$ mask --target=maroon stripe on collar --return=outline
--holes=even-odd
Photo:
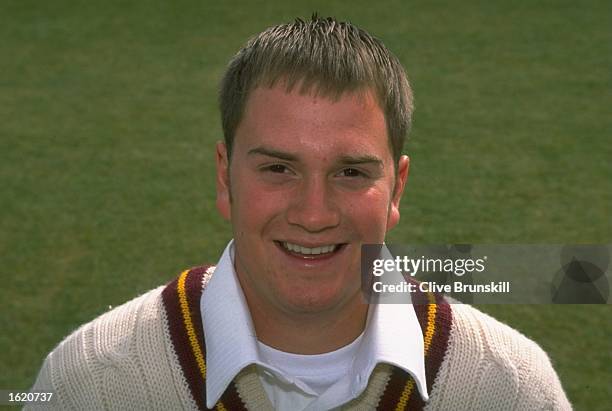
[[[451,306],[441,294],[435,294],[437,308],[435,332],[425,363],[428,392],[431,393],[433,388],[434,383],[441,365],[445,358],[447,352],[449,339],[453,320]]]
[[[393,367],[392,373],[384,392],[378,404],[377,409],[381,411],[394,410],[403,391],[405,386],[412,377],[402,369],[397,367]]]
[[[177,355],[181,369],[189,387],[190,392],[199,409],[206,410],[206,401],[205,382],[199,369],[190,344],[188,333],[186,332],[183,315],[181,308],[178,290],[178,286],[179,278],[176,278],[166,286],[162,293],[162,297],[168,320],[169,329],[174,351]],[[187,274],[187,278],[191,277],[191,271]],[[199,276],[201,280],[201,273]]]
[[[239,395],[236,387],[234,381],[232,381],[221,397],[220,401],[227,411],[248,411]]]
[[[201,295],[205,286],[203,282],[208,270],[212,266],[199,266],[191,269],[187,272],[182,290],[185,298],[187,307],[181,306],[181,298],[179,290],[180,284],[180,276],[168,284],[162,292],[162,296],[168,319],[169,328],[174,350],[177,354],[181,368],[186,379],[192,396],[200,410],[206,410],[206,391],[205,386],[206,382],[201,367],[205,365],[206,352],[204,334],[200,306]],[[239,396],[234,381],[232,381],[217,404],[217,408],[229,411],[246,411],[245,406]],[[197,342],[197,350],[190,339],[188,322]],[[200,358],[201,364],[198,364],[197,354]]]
[[[189,313],[197,339],[200,343],[201,352],[205,360],[206,354],[203,326],[200,305],[200,301],[203,290],[203,286],[202,281],[203,277],[210,266],[198,266],[190,270],[185,281],[185,290],[189,307]]]

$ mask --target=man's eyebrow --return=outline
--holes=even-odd
[[[379,167],[383,167],[383,161],[379,158],[375,156],[369,155],[360,155],[356,156],[341,156],[338,163],[349,165],[373,164]]]
[[[258,154],[277,158],[288,161],[297,161],[297,156],[291,153],[286,152],[268,148],[259,146],[261,147],[254,148],[248,151],[247,155],[254,155]]]
[[[373,164],[378,167],[383,167],[383,161],[379,158],[372,155],[344,155],[339,157],[338,162],[339,164],[348,165],[352,165]],[[298,161],[298,156],[292,153],[287,152],[261,146],[252,149],[248,151],[247,155],[262,155],[276,158],[288,161]]]

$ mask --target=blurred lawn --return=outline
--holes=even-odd
[[[229,226],[218,218],[214,204],[213,142],[221,137],[216,101],[216,86],[227,61],[248,37],[270,25],[319,12],[355,22],[381,38],[405,63],[415,90],[417,108],[413,135],[406,149],[413,162],[403,206],[402,222],[387,241],[409,243],[609,243],[611,239],[611,133],[612,3],[603,1],[477,2],[393,1],[374,7],[371,2],[288,4],[284,2],[251,2],[246,5],[204,2],[69,2],[2,1],[0,7],[0,254],[2,261],[0,300],[0,388],[28,388],[47,352],[73,329],[111,307],[166,281],[185,267],[216,260],[230,236]],[[610,306],[488,306],[483,308],[538,341],[548,351],[577,410],[608,409],[610,402]]]

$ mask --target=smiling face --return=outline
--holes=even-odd
[[[404,156],[399,161],[396,175],[388,140],[384,115],[372,92],[344,93],[338,101],[297,92],[298,86],[289,94],[281,84],[271,88],[256,88],[248,99],[243,117],[235,133],[235,142],[228,173],[228,156],[223,142],[217,145],[217,205],[222,215],[232,222],[235,245],[235,269],[252,314],[271,313],[298,318],[311,314],[336,314],[349,311],[360,304],[360,248],[363,243],[383,243],[386,232],[399,222],[399,203],[408,171],[408,158]]]

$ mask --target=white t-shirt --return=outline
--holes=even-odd
[[[350,374],[363,334],[362,334],[351,343],[332,352],[314,355],[305,355],[283,352],[268,346],[258,341],[259,352],[261,360],[277,369],[281,374],[262,366],[258,366],[258,375],[269,398],[276,409],[284,410],[293,407],[304,409],[317,397],[321,395],[343,378]]]

